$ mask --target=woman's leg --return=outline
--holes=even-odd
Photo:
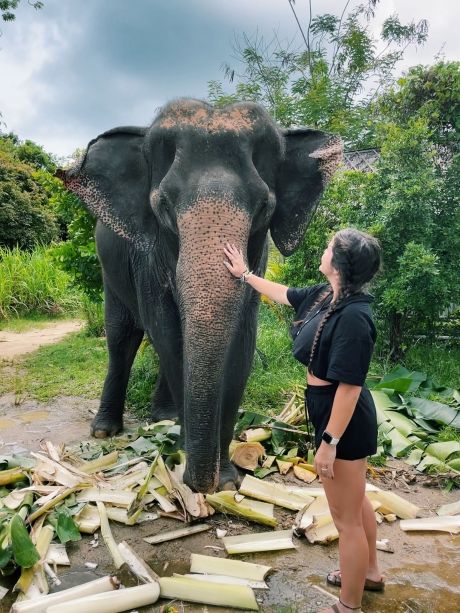
[[[323,484],[333,519],[339,533],[339,550],[341,581],[342,585],[340,598],[342,602],[350,607],[358,607],[361,602],[365,580],[369,565],[369,546],[364,524],[368,522],[368,514],[364,511],[366,459],[352,461],[344,460],[335,460],[334,465],[334,479],[323,479]],[[338,606],[345,613],[348,609]]]
[[[378,565],[376,544],[377,536],[377,525],[373,508],[368,498],[364,495],[362,509],[363,524],[368,543],[369,553],[369,562],[366,577],[374,581],[382,581],[382,575]]]

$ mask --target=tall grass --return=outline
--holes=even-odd
[[[76,290],[71,289],[68,275],[56,266],[46,248],[38,247],[32,252],[22,251],[17,248],[10,249],[0,247],[0,320],[33,313],[40,313],[54,315],[66,313],[75,313],[80,305],[80,297]]]

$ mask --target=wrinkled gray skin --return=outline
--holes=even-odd
[[[122,429],[125,392],[132,363],[145,331],[159,356],[160,372],[152,400],[152,420],[178,416],[183,426],[187,464],[184,481],[196,491],[209,492],[234,486],[239,475],[227,456],[237,411],[251,367],[254,352],[259,298],[254,290],[234,279],[223,265],[223,247],[226,242],[235,243],[246,255],[250,269],[263,276],[266,266],[268,229],[279,251],[287,256],[297,248],[327,181],[341,159],[341,140],[321,132],[308,129],[282,131],[260,105],[243,103],[217,109],[201,101],[184,99],[166,105],[148,128],[119,127],[102,134],[89,144],[85,157],[76,166],[60,174],[68,188],[81,197],[88,209],[97,216],[96,243],[103,271],[109,367],[97,416],[90,427],[95,437],[111,436]]]

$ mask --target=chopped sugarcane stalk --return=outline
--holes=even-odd
[[[381,540],[377,540],[376,542],[376,546],[377,550],[391,553],[395,553],[393,548],[390,544],[388,539],[383,539]]]
[[[53,544],[53,542],[50,546],[46,555],[46,562],[51,565],[56,566],[70,566],[70,561],[64,544]]]
[[[452,534],[456,534],[460,533],[460,516],[437,516],[435,517],[401,520],[400,523],[400,528],[405,531],[442,531],[449,532]]]
[[[118,451],[114,451],[108,454],[103,455],[94,460],[86,462],[79,466],[79,470],[87,474],[92,474],[108,468],[113,466],[117,462],[119,454]]]
[[[270,439],[272,435],[271,429],[260,427],[258,428],[252,428],[248,429],[240,434],[240,439],[245,442],[259,442]]]
[[[100,517],[98,511],[96,507],[90,504],[86,504],[76,516],[75,514],[74,520],[80,532],[87,534],[92,534],[100,528]]]
[[[133,516],[138,509],[143,507],[143,500],[149,490],[149,485],[154,473],[161,458],[162,447],[157,453],[156,456],[152,462],[144,482],[138,492],[131,504],[128,507],[128,515]]]
[[[183,577],[199,581],[204,581],[229,585],[240,585],[249,587],[253,589],[268,589],[268,585],[263,581],[257,581],[245,579],[238,577],[234,577],[222,575],[208,574],[187,574],[181,575],[174,572],[173,577]]]
[[[233,463],[241,468],[254,471],[259,465],[259,461],[265,454],[265,448],[258,442],[241,442],[236,445],[230,458]]]
[[[136,499],[136,493],[125,491],[114,491],[105,487],[97,488],[99,487],[92,487],[84,490],[77,494],[76,499],[77,503],[84,502],[101,502],[125,508],[129,508]]]
[[[287,490],[284,486],[269,482],[262,481],[249,475],[246,475],[239,489],[240,493],[293,510],[299,510],[303,508],[308,501],[313,503],[313,498],[301,497]]]
[[[125,541],[118,544],[118,548],[127,565],[134,574],[144,583],[153,582],[158,582],[159,577],[136,553]]]
[[[46,613],[49,607],[55,604],[60,604],[86,596],[99,593],[111,591],[118,588],[120,584],[116,577],[105,577],[92,581],[58,592],[39,597],[33,600],[29,600],[18,602],[12,605],[10,613]]]
[[[272,455],[268,455],[262,464],[262,467],[265,468],[271,468],[276,459],[276,456]]]
[[[457,501],[449,504],[442,505],[437,511],[436,510],[437,515],[441,516],[450,515],[455,515],[460,514],[460,500]]]
[[[288,473],[289,470],[293,467],[293,463],[283,461],[277,458],[276,461],[280,474],[284,475]]]
[[[128,516],[127,510],[119,507],[113,507],[107,506],[106,508],[107,514],[109,519],[130,526],[143,522],[148,521],[152,521],[158,519],[159,515],[156,513],[149,512],[145,512],[140,509],[132,516]]]
[[[37,518],[46,513],[70,495],[78,490],[78,487],[72,487],[67,489],[63,492],[44,505],[28,516],[28,523],[30,524],[34,522]]]
[[[191,560],[190,573],[196,573],[222,575],[241,578],[254,581],[263,581],[272,569],[272,567],[259,564],[255,564],[247,562],[215,557],[192,553]]]
[[[100,517],[101,533],[106,545],[110,552],[112,556],[115,568],[119,568],[124,564],[124,560],[113,537],[112,533],[110,529],[109,523],[105,506],[103,502],[97,502],[97,506],[99,513]]]
[[[307,483],[311,483],[312,482],[317,478],[317,474],[305,468],[304,468],[299,464],[300,465],[295,465],[293,468],[294,475],[299,479]]]
[[[161,454],[159,454],[153,474],[167,490],[170,494],[173,488],[170,477],[170,473],[167,469],[161,456]]]
[[[204,524],[198,524],[192,526],[168,532],[149,537],[142,539],[146,542],[150,544],[156,544],[180,538],[201,532],[209,530],[212,526]]]
[[[42,587],[46,586],[45,590],[47,591],[48,586],[45,578],[40,576],[44,573],[42,560],[46,559],[46,555],[54,535],[54,528],[48,525],[43,527],[37,537],[36,548],[41,559],[32,567],[28,568],[22,568],[20,577],[13,589],[17,591],[27,592],[33,579],[35,574],[39,575],[38,582]]]
[[[294,534],[299,537],[305,536],[308,529],[312,526],[314,521],[314,517],[309,514],[308,505],[305,508],[298,512],[294,524]]]
[[[386,491],[380,490],[376,492],[367,492],[367,496],[371,501],[376,501],[380,503],[379,507],[375,510],[379,510],[383,514],[393,513],[402,519],[412,519],[416,517],[420,510],[417,506],[408,501],[391,491]]]
[[[314,501],[308,506],[308,513],[316,517],[326,514],[330,513],[328,502],[326,497],[323,493],[323,495],[316,497]]]
[[[277,550],[295,548],[292,538],[292,529],[289,530],[239,535],[238,536],[224,537],[222,541],[228,554],[234,554],[265,551],[273,551]]]
[[[222,491],[218,493],[206,495],[206,501],[218,511],[234,515],[245,518],[245,519],[273,527],[277,525],[277,520],[273,517],[273,513],[270,515],[264,513],[252,507],[250,501],[244,500],[239,503],[235,501],[234,493],[230,491]]]
[[[201,582],[183,577],[162,577],[160,580],[160,594],[162,598],[176,599],[199,603],[225,607],[232,607],[241,609],[258,611],[259,607],[256,601],[255,596],[251,588],[245,586],[241,586]]]
[[[157,491],[158,490],[150,490],[150,492],[161,508],[165,513],[173,513],[177,511],[177,509],[175,505],[171,503],[168,499]]]
[[[9,469],[0,471],[0,486],[4,486],[12,484],[17,482],[27,480],[27,475],[22,469],[16,468]]]
[[[313,525],[307,530],[305,536],[310,543],[327,543],[338,539],[338,532],[329,513],[315,518]]]
[[[139,586],[127,588],[120,590],[115,593],[111,592],[101,593],[70,601],[60,604],[52,605],[47,609],[47,613],[83,613],[118,613],[153,604],[158,600],[160,593],[160,587],[158,583],[150,583]]]

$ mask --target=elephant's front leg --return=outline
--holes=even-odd
[[[219,490],[228,489],[234,489],[239,485],[240,477],[238,470],[229,457],[229,446],[232,439],[238,410],[250,372],[255,350],[257,330],[258,297],[254,297],[247,308],[243,309],[244,319],[239,327],[237,335],[232,343],[226,368],[220,429],[220,439],[221,443],[220,458]]]
[[[105,291],[105,322],[109,361],[108,371],[104,384],[99,410],[91,425],[91,434],[97,438],[104,438],[115,435],[123,429],[123,413],[127,386],[132,364],[144,334],[143,330],[135,327],[132,315],[127,308],[123,305],[110,288],[106,284]]]

